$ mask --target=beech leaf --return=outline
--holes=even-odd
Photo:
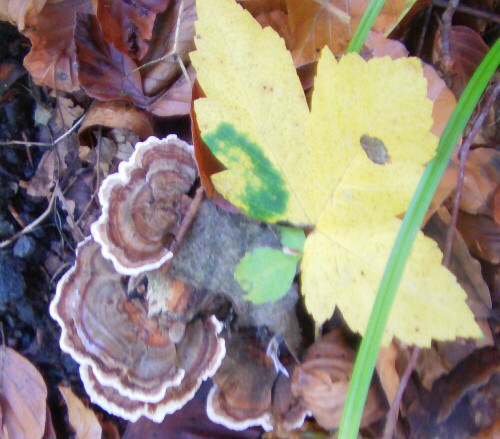
[[[263,221],[315,227],[306,239],[301,267],[302,290],[307,308],[318,324],[324,323],[338,307],[352,330],[364,334],[383,272],[401,224],[400,217],[406,210],[427,163],[435,154],[439,139],[431,133],[433,104],[427,97],[427,85],[420,60],[416,58],[376,58],[366,61],[355,53],[349,53],[337,61],[326,46],[321,52],[310,113],[290,54],[281,38],[270,28],[263,29],[251,16],[232,0],[197,0],[196,49],[191,56],[198,80],[206,96],[196,101],[194,106],[202,138],[226,169],[211,177],[216,189],[241,210]],[[406,343],[429,347],[432,339],[447,340],[462,337],[481,337],[481,332],[465,302],[466,295],[453,275],[441,265],[442,255],[435,242],[419,233],[406,268],[383,339],[386,346],[395,335]]]

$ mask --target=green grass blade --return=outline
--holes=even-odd
[[[500,62],[500,38],[494,45],[476,71],[464,91],[441,137],[436,156],[428,165],[424,173],[403,221],[384,273],[366,331],[357,356],[342,418],[339,434],[340,439],[353,439],[357,437],[362,413],[376,362],[383,334],[394,298],[407,260],[412,246],[437,187],[455,147],[479,99]]]
[[[385,2],[385,0],[371,0],[359,24],[347,50],[347,52],[358,52],[360,51],[369,32],[373,25]]]

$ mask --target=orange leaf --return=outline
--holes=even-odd
[[[98,20],[101,25],[104,37],[107,41],[113,43],[118,50],[137,59],[141,59],[146,53],[148,49],[148,44],[145,40],[151,39],[155,20],[157,14],[164,11],[168,5],[168,0],[136,0],[132,2],[125,0],[98,0],[97,15]]]
[[[355,31],[368,5],[369,0],[352,0],[348,2],[337,0],[287,0],[290,26],[293,34],[293,41],[291,50],[295,65],[298,66],[318,59],[321,50],[327,44],[335,56],[342,53],[346,50]],[[382,33],[396,22],[405,4],[405,0],[394,0],[390,2],[386,2],[374,25],[373,30]]]
[[[31,40],[32,46],[30,53],[24,58],[24,65],[38,85],[44,85],[64,91],[69,92],[77,91],[80,87],[75,60],[75,45],[73,39],[73,34],[75,26],[75,13],[93,13],[93,6],[90,0],[49,0],[45,5],[40,14],[27,19],[24,34]]]
[[[94,412],[83,404],[78,397],[76,397],[69,387],[65,387],[61,385],[59,389],[66,403],[68,410],[69,421],[76,434],[76,439],[101,439],[102,429],[98,420]]]
[[[125,128],[135,133],[143,140],[153,135],[153,130],[149,116],[143,111],[137,108],[133,105],[124,101],[109,101],[107,102],[96,102],[90,109],[81,127],[78,132],[80,144],[85,145],[89,145],[88,136],[89,132],[93,127],[102,126],[112,128]]]
[[[200,130],[197,121],[196,115],[193,104],[195,100],[205,96],[197,80],[193,86],[191,110],[190,112],[192,124],[192,135],[196,161],[199,169],[201,182],[208,196],[213,198],[215,191],[214,185],[211,181],[210,176],[225,169],[221,163],[217,160],[201,137]]]
[[[448,55],[443,49],[441,32],[437,32],[432,55],[434,64],[443,72],[446,81],[448,85],[457,97],[461,95],[470,78],[485,56],[489,49],[481,37],[476,31],[464,26],[452,26],[449,41],[450,47]]]

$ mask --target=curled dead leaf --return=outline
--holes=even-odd
[[[74,430],[77,439],[101,439],[102,433],[102,428],[94,412],[90,408],[86,407],[80,399],[72,392],[71,388],[60,385],[59,389],[66,403],[68,410],[69,422]]]
[[[141,62],[145,67],[141,69],[144,91],[147,96],[153,96],[162,92],[170,86],[182,72],[178,60],[182,60],[185,65],[189,64],[189,54],[194,48],[194,23],[196,19],[196,0],[172,0],[167,10],[158,17],[151,43],[150,50]],[[175,52],[171,56],[158,62],[154,61],[161,59],[173,51],[175,46]]]
[[[335,55],[340,55],[346,50],[355,31],[369,3],[367,0],[361,0],[351,1],[347,3],[335,0],[331,0],[324,2],[319,2],[312,0],[287,0],[289,21],[293,36],[291,52],[296,66],[318,60],[320,51],[326,44]],[[386,2],[373,27],[376,32],[383,33],[397,20],[405,4],[404,0],[399,0],[391,2]]]
[[[121,0],[100,0],[97,4],[97,18],[102,28],[104,37],[107,41],[112,43],[118,50],[136,59],[141,59],[146,53],[149,47],[147,40],[151,39],[153,32],[153,27],[157,14],[164,11],[169,6],[169,0],[134,0],[133,2]]]
[[[9,347],[0,346],[0,376],[1,390],[0,407],[3,429],[0,433],[1,437],[6,431],[6,437],[11,439],[20,438],[41,439],[45,431],[46,419],[46,406],[47,390],[42,377],[36,368],[25,358]]]
[[[335,330],[323,336],[313,345],[308,350],[304,362],[295,368],[292,377],[292,393],[303,400],[305,407],[311,411],[316,420],[325,429],[335,429],[339,426],[354,364],[355,353],[346,343],[340,330]],[[366,426],[377,420],[386,413],[386,403],[380,393],[382,391],[373,383],[369,390],[360,426]]]
[[[0,2],[0,20],[9,22],[17,26],[21,33],[25,28],[25,20],[27,16],[36,16],[44,7],[46,0],[9,0]]]
[[[463,26],[452,26],[449,37],[449,53],[445,53],[442,42],[442,33],[437,31],[435,39],[432,58],[434,63],[443,73],[447,83],[456,96],[459,97],[475,71],[488,52],[489,48],[478,33],[469,27]]]
[[[140,102],[144,99],[140,75],[136,69],[137,65],[129,56],[120,52],[104,39],[101,29],[96,17],[91,14],[77,14],[74,36],[76,47],[76,58],[78,65],[78,79],[89,96],[102,100],[109,100],[118,99]]]
[[[75,44],[73,38],[75,27],[75,13],[94,13],[91,0],[48,0],[39,14],[27,17],[24,34],[31,40],[32,46],[30,53],[24,58],[24,65],[32,76],[35,83],[68,92],[73,92],[79,90],[80,86],[75,59]]]
[[[144,140],[153,134],[153,130],[149,116],[143,111],[126,101],[107,101],[103,102],[95,102],[88,112],[84,121],[78,131],[79,140],[81,145],[91,145],[89,137],[92,129],[98,126],[102,126],[108,128],[123,128],[138,134],[140,139]]]
[[[493,264],[500,264],[500,228],[496,222],[490,217],[485,215],[473,215],[460,211],[458,216],[457,227],[467,244],[467,246],[472,254],[485,260]]]

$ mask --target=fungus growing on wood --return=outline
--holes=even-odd
[[[262,426],[267,432],[273,429],[270,412],[272,397],[272,387],[277,375],[272,359],[266,355],[266,347],[263,341],[252,334],[241,334],[232,335],[224,361],[214,377],[213,376],[214,386],[207,397],[207,415],[212,422],[219,423],[233,430],[244,430],[253,426]]]
[[[197,168],[193,156],[193,147],[172,134],[164,139],[149,137],[146,141],[137,143],[134,152],[128,161],[120,163],[117,173],[108,176],[103,182],[99,191],[99,199],[102,206],[102,214],[98,221],[92,225],[91,229],[94,239],[101,244],[104,257],[112,260],[116,270],[122,274],[133,275],[158,268],[173,256],[169,246],[175,237],[190,200],[187,195],[197,175]]]
[[[274,361],[267,353],[267,342],[258,336],[247,333],[232,334],[227,354],[220,368],[213,378],[214,386],[207,397],[207,415],[212,422],[218,423],[234,430],[243,430],[253,426],[261,426],[264,430],[269,431],[276,427],[289,431],[300,427],[303,423],[307,412],[300,399],[291,393],[290,380],[283,374],[277,371]],[[293,365],[287,369],[293,371]]]
[[[137,398],[132,399],[124,396],[115,389],[100,383],[93,372],[92,368],[86,365],[81,365],[80,372],[86,390],[92,401],[100,405],[108,412],[134,422],[142,415],[156,422],[161,422],[165,416],[178,410],[191,400],[203,381],[213,375],[219,367],[225,354],[224,339],[216,337],[223,326],[213,316],[204,319],[196,319],[187,325],[185,335],[177,347],[177,360],[185,372],[184,378],[178,386],[169,387],[161,400],[154,403],[142,401]]]
[[[161,399],[169,386],[179,384],[185,372],[177,365],[175,344],[170,340],[168,323],[162,320],[148,317],[146,306],[139,299],[129,300],[126,291],[126,285],[122,276],[114,270],[113,264],[102,256],[100,245],[88,238],[78,246],[75,265],[59,281],[55,296],[50,307],[51,316],[58,322],[62,329],[60,344],[63,351],[69,353],[79,364],[90,364],[99,382],[117,389],[123,395],[153,402]]]
[[[80,370],[83,383],[92,399],[109,412],[133,420],[143,415],[160,422],[165,415],[178,409],[191,399],[203,380],[213,375],[220,365],[225,353],[224,339],[217,337],[222,327],[215,317],[197,318],[189,322],[195,313],[191,308],[188,318],[183,319],[180,308],[177,321],[162,315],[150,315],[147,301],[140,297],[132,299],[128,297],[125,277],[116,272],[111,262],[103,257],[98,243],[88,238],[78,246],[76,264],[59,281],[55,297],[50,308],[51,315],[62,326],[61,348],[81,364]],[[187,294],[194,294],[194,289],[180,287],[175,280],[171,282]],[[176,309],[166,301],[166,308]],[[173,331],[176,335],[175,340],[171,335]]]

